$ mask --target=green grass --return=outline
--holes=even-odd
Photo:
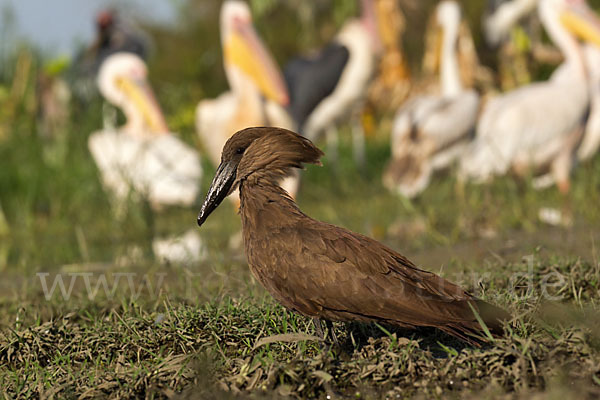
[[[11,228],[0,301],[0,387],[5,398],[41,396],[74,397],[169,397],[176,393],[192,397],[240,395],[310,397],[340,396],[361,398],[458,397],[491,398],[503,394],[520,399],[542,392],[544,396],[595,397],[600,391],[600,346],[598,305],[600,272],[592,245],[598,237],[596,204],[598,160],[576,171],[573,192],[564,199],[553,189],[538,193],[506,177],[488,186],[459,187],[451,176],[439,177],[420,199],[408,204],[384,192],[378,179],[387,153],[383,133],[369,142],[369,167],[361,172],[352,165],[350,148],[344,147],[338,173],[328,165],[307,169],[298,203],[308,214],[377,237],[420,263],[508,309],[516,318],[507,329],[507,336],[482,349],[470,348],[434,330],[409,331],[375,326],[334,324],[341,348],[331,347],[312,340],[299,340],[294,334],[315,335],[310,319],[285,311],[252,279],[241,252],[228,249],[228,238],[239,229],[239,221],[228,204],[216,211],[202,231],[209,253],[207,261],[186,266],[160,264],[152,258],[149,241],[155,234],[179,232],[195,225],[196,210],[167,210],[159,215],[147,215],[142,205],[132,204],[124,220],[114,217],[97,181],[91,160],[76,152],[73,180],[87,179],[92,182],[69,182],[70,173],[57,169],[65,191],[87,186],[87,200],[80,202],[81,192],[55,192],[45,180],[23,181],[23,188],[1,197]],[[112,287],[118,273],[134,273],[134,295],[124,277],[111,297],[101,292],[90,300],[81,277],[76,278],[71,297],[67,301],[57,292],[47,301],[38,272],[49,272],[48,283],[61,273],[68,288],[72,272],[91,272],[92,287],[103,273]],[[576,224],[570,229],[548,228],[537,222],[537,208],[552,205],[572,213]],[[550,272],[559,272],[567,278],[551,291],[562,298],[553,309],[543,302],[540,280]],[[528,271],[532,272],[533,292],[525,290],[526,277],[515,281],[511,275]],[[281,334],[285,340],[256,347],[258,340]],[[77,229],[87,242],[87,256],[82,252]],[[26,146],[14,152],[34,152],[35,146]],[[130,256],[132,245],[143,249],[134,257]],[[144,286],[142,276],[146,275],[153,287]],[[65,206],[39,207],[59,201]],[[396,226],[416,227],[414,233]],[[480,282],[471,278],[476,272],[481,278]],[[521,258],[532,255],[529,264]],[[206,173],[204,185],[212,178]],[[15,213],[17,202],[23,209]]]
[[[242,262],[230,269],[229,274],[244,277],[233,294],[222,288],[205,286],[208,280],[218,285],[219,276],[210,274],[201,281],[194,280],[190,292],[182,271],[170,271],[162,294],[133,300],[125,298],[88,300],[82,296],[63,303],[58,297],[46,302],[32,287],[19,301],[3,300],[4,312],[0,334],[0,384],[6,397],[48,396],[53,393],[60,397],[137,396],[162,397],[178,392],[194,394],[201,390],[207,395],[216,391],[232,394],[253,393],[270,396],[291,395],[304,398],[341,395],[359,398],[457,396],[492,397],[503,392],[525,398],[535,392],[567,393],[575,399],[598,395],[599,335],[597,324],[600,319],[592,304],[598,297],[598,271],[589,264],[579,261],[536,262],[534,267],[537,274],[549,269],[568,271],[573,282],[553,289],[566,294],[559,308],[542,307],[539,294],[518,300],[524,293],[507,294],[509,272],[520,269],[519,265],[492,265],[487,271],[493,277],[486,295],[511,310],[516,317],[506,337],[483,349],[468,348],[454,339],[431,330],[410,331],[354,324],[334,324],[341,347],[324,347],[315,341],[279,342],[256,347],[259,339],[275,335],[314,332],[310,320],[286,311],[278,305],[250,279]]]
[[[600,393],[600,313],[600,270],[596,247],[600,242],[598,198],[600,191],[600,158],[578,167],[574,174],[572,192],[563,197],[554,188],[539,192],[532,190],[528,181],[502,178],[487,186],[459,185],[451,172],[437,176],[424,194],[415,201],[402,201],[383,189],[380,176],[389,155],[388,132],[381,131],[368,140],[368,166],[362,171],[353,165],[347,129],[341,129],[341,158],[336,169],[326,157],[323,168],[310,167],[305,171],[298,202],[306,214],[377,238],[421,265],[508,309],[514,317],[505,337],[482,349],[472,348],[434,330],[411,331],[356,324],[333,324],[340,348],[305,338],[315,334],[310,319],[285,311],[253,280],[241,251],[229,249],[229,239],[240,229],[239,219],[226,201],[199,230],[208,250],[207,260],[187,265],[163,265],[153,258],[151,238],[180,233],[196,226],[197,209],[168,209],[154,215],[145,204],[130,203],[127,212],[117,217],[103,191],[87,147],[87,136],[100,126],[100,102],[74,106],[71,120],[53,141],[40,139],[34,119],[24,100],[14,107],[17,113],[0,121],[8,129],[0,140],[0,203],[11,231],[0,235],[0,398],[54,397],[58,398],[101,397],[248,397],[353,398],[528,398],[537,394],[542,398],[596,398]],[[545,226],[537,219],[540,207],[553,207],[572,217],[573,225],[567,228]],[[67,289],[74,282],[70,298],[64,299],[58,289],[47,299],[39,273],[51,284],[58,275],[63,277]],[[114,291],[88,296],[85,276],[93,289],[103,276]],[[545,302],[543,280],[560,275],[564,280],[551,280],[548,294],[559,297],[559,302]],[[208,187],[214,168],[206,161],[203,191]],[[194,130],[188,125],[181,135],[191,143]]]

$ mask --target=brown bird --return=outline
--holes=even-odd
[[[319,160],[324,154],[309,140],[293,132],[279,128],[258,127],[241,130],[229,139],[223,149],[221,161],[198,216],[200,227],[228,194],[239,187],[241,205],[240,211],[245,249],[251,271],[258,281],[282,304],[289,309],[313,318],[317,332],[321,334],[320,320],[376,322],[402,327],[434,327],[472,344],[478,344],[471,338],[484,332],[472,310],[476,310],[492,333],[501,335],[502,327],[501,321],[509,318],[505,311],[476,298],[456,285],[430,272],[418,268],[405,257],[373,239],[330,224],[314,220],[302,212],[291,197],[279,185],[282,179],[291,175],[293,168],[303,168],[303,163],[322,165]]]

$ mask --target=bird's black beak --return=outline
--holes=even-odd
[[[197,221],[199,226],[203,224],[211,213],[217,208],[226,196],[230,194],[234,182],[236,177],[237,165],[230,161],[228,162],[222,162],[219,166],[214,177],[204,202],[198,215]]]

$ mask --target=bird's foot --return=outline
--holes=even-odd
[[[315,327],[315,332],[317,336],[322,342],[324,347],[328,350],[330,346],[326,346],[325,333],[326,333],[323,328],[323,321],[317,317],[313,317],[313,323]],[[340,344],[333,328],[333,324],[329,321],[325,321],[325,324],[331,336],[331,340],[336,347],[339,347]]]
[[[320,318],[316,317],[314,317],[312,318],[315,329],[315,334],[316,332],[317,337],[323,341],[324,339],[324,334],[321,321]]]
[[[326,324],[330,333],[331,333],[331,337],[334,345],[337,347],[341,346],[336,335],[333,324],[331,321],[326,321]]]

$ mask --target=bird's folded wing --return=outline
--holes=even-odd
[[[274,235],[281,235],[282,240],[271,240],[269,247],[273,252],[272,259],[277,259],[277,268],[269,269],[266,281],[283,283],[277,287],[266,287],[281,301],[288,306],[310,315],[326,310],[339,319],[358,319],[387,321],[408,326],[436,325],[442,323],[471,324],[475,319],[468,304],[474,298],[455,285],[432,273],[419,269],[404,257],[370,238],[331,225],[319,224],[313,226],[309,225],[299,229],[283,229]]]
[[[372,276],[377,273],[386,275],[391,279],[398,279],[407,284],[419,289],[427,291],[432,295],[449,301],[471,299],[471,296],[458,286],[430,272],[417,268],[410,260],[373,239],[341,228],[330,225],[328,229],[313,230],[313,235],[322,238],[325,250],[322,254],[334,262],[343,262],[350,269]],[[307,231],[302,238],[310,237]]]

